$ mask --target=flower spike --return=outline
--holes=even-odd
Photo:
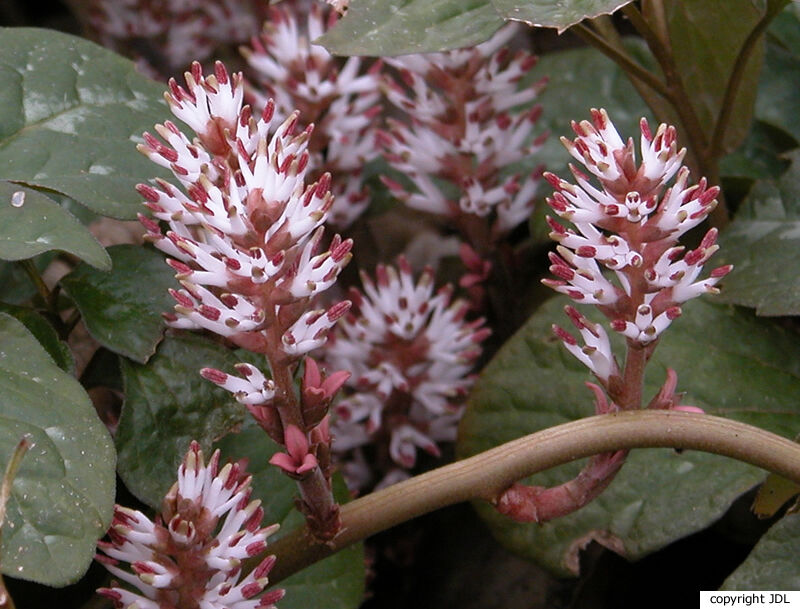
[[[403,478],[399,473],[414,466],[418,447],[434,456],[439,454],[438,441],[453,441],[462,409],[461,400],[475,380],[469,373],[481,351],[480,344],[490,333],[481,320],[466,322],[467,304],[462,301],[451,301],[452,288],[448,286],[434,293],[433,270],[425,269],[416,281],[409,262],[401,256],[395,266],[378,266],[374,277],[362,272],[363,292],[354,289],[352,296],[354,304],[324,348],[324,359],[332,369],[350,370],[353,375],[345,380],[341,376],[336,382],[342,382],[347,394],[335,404],[332,431],[336,438],[333,448],[338,455],[351,486],[361,488],[374,483],[373,474],[384,475],[378,486]],[[377,463],[372,467],[356,467],[362,458],[361,446],[378,442],[388,456],[387,463]]]
[[[267,538],[277,530],[278,524],[262,528],[263,511],[258,500],[251,500],[250,478],[236,463],[219,467],[219,451],[215,452],[206,464],[197,442],[192,442],[179,468],[177,481],[164,499],[160,517],[153,522],[141,512],[116,505],[109,540],[99,542],[98,547],[102,553],[96,557],[113,575],[137,590],[131,591],[114,582],[111,587],[97,590],[120,608],[161,609],[188,605],[216,609],[251,609],[271,607],[283,596],[283,590],[273,590],[262,595],[269,582],[268,575],[275,561],[275,556],[268,556],[247,576],[241,577],[242,562],[264,553],[267,548]],[[130,564],[131,571],[124,570],[123,563]]]

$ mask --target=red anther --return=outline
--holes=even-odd
[[[221,302],[226,306],[230,308],[235,308],[239,303],[239,299],[234,295],[229,293],[225,293],[219,297]]]
[[[572,281],[575,276],[575,271],[567,266],[554,264],[549,267],[550,272],[556,276],[567,281]]]
[[[146,216],[142,214],[138,214],[137,217],[141,224],[147,229],[149,233],[161,236],[160,228],[157,222]]]
[[[229,80],[229,76],[227,70],[224,65],[221,61],[216,61],[214,67],[214,72],[217,79],[220,84],[228,84]]]
[[[642,117],[640,121],[640,130],[645,139],[649,142],[651,142],[653,138],[648,122],[646,118]]]
[[[733,269],[733,265],[724,265],[713,269],[710,273],[710,278],[719,278],[723,277],[729,273]]]
[[[179,273],[184,274],[188,274],[193,272],[192,268],[180,261],[174,259],[168,258],[166,263]]]
[[[332,306],[328,309],[326,313],[327,319],[331,322],[333,322],[345,315],[350,308],[352,304],[350,301],[346,300],[338,303]]]
[[[666,309],[665,313],[668,319],[673,320],[678,318],[682,313],[682,308],[678,306],[674,306]]]
[[[168,291],[171,296],[175,299],[178,304],[184,307],[189,308],[194,308],[195,304],[193,300],[184,292],[180,291],[170,288]]]
[[[608,118],[604,110],[600,109],[600,110],[592,108],[590,112],[593,121],[598,130],[603,131],[607,126],[607,120]]]
[[[221,312],[218,308],[205,304],[201,304],[196,310],[204,317],[212,321],[218,321],[221,315]]]
[[[573,345],[574,346],[578,344],[576,339],[569,333],[565,330],[556,324],[552,325],[552,330],[557,337],[564,342],[569,345]]]
[[[187,74],[187,85],[189,80],[189,75],[191,78],[195,83],[199,84],[204,79],[202,73],[202,66],[198,61],[194,61],[191,65],[191,70],[190,74]]]
[[[187,193],[192,200],[202,205],[208,202],[209,198],[209,194],[205,188],[197,183],[192,183],[187,189]]]
[[[626,328],[627,324],[624,320],[620,319],[615,319],[610,322],[610,327],[615,331],[619,332],[623,332]]]
[[[139,194],[149,201],[155,203],[160,200],[160,193],[153,187],[146,184],[137,184],[136,189]]]
[[[211,368],[202,368],[200,371],[201,376],[202,376],[208,380],[217,384],[222,385],[226,383],[229,375],[217,369]]]
[[[505,130],[509,128],[513,122],[507,113],[501,113],[496,116],[495,121],[498,127],[502,130]]]

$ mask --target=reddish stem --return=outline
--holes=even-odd
[[[318,466],[300,476],[293,476],[297,482],[301,498],[300,508],[306,518],[309,529],[314,537],[324,542],[330,541],[337,535],[341,528],[338,504],[333,496],[331,484],[320,467]],[[292,363],[280,349],[282,331],[278,329],[279,323],[272,323],[270,327],[270,340],[266,341],[269,346],[267,355],[276,389],[274,403],[284,429],[293,425],[307,434],[309,433],[303,417],[301,405],[296,391],[292,371]]]
[[[517,521],[542,523],[571,513],[585,506],[601,494],[614,478],[624,463],[628,453],[627,449],[614,452],[607,452],[591,457],[588,463],[575,478],[558,486],[548,488],[515,483],[500,495],[494,503],[499,512]]]

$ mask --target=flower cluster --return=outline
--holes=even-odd
[[[148,133],[139,149],[155,162],[170,169],[183,188],[162,180],[138,187],[154,217],[170,226],[165,234],[157,221],[142,215],[140,219],[148,231],[146,238],[167,254],[183,289],[170,291],[176,301],[175,312],[165,318],[175,328],[204,329],[220,335],[236,345],[267,356],[270,375],[245,362],[237,367],[240,377],[211,368],[200,371],[205,377],[230,391],[247,408],[270,436],[283,445],[299,446],[286,438],[293,427],[313,442],[305,449],[328,454],[318,443],[325,440],[324,417],[313,400],[300,404],[293,400],[292,369],[304,355],[324,344],[329,330],[351,305],[347,300],[324,309],[316,308],[316,297],[334,284],[340,271],[349,260],[352,242],[335,235],[323,249],[325,222],[333,201],[328,173],[309,186],[304,183],[309,161],[308,142],[313,127],[298,130],[297,111],[277,125],[274,102],[268,101],[257,116],[242,102],[244,94],[241,74],[230,75],[219,61],[213,75],[204,76],[197,62],[186,76],[186,89],[171,79],[167,99],[173,113],[198,135],[191,141],[171,121],[155,127],[163,141]],[[331,473],[326,465],[311,454],[314,467],[304,474]],[[335,517],[327,511],[322,520]]]
[[[253,0],[193,0],[92,0],[89,4],[89,23],[96,36],[103,45],[139,59],[142,66],[155,75],[169,75],[182,70],[194,60],[202,60],[211,56],[218,47],[245,41],[258,30],[264,17],[263,3]]]
[[[399,78],[387,80],[387,98],[408,117],[405,121],[389,120],[389,132],[382,132],[380,138],[390,165],[414,182],[416,192],[391,179],[384,180],[395,196],[413,208],[447,217],[473,242],[476,230],[465,225],[476,223],[475,218],[487,219],[480,238],[491,240],[505,235],[530,215],[539,182],[539,170],[525,176],[504,174],[504,168],[533,154],[541,143],[541,137],[531,141],[534,126],[540,114],[539,106],[517,111],[535,100],[544,83],[540,82],[519,90],[519,82],[535,65],[537,58],[523,51],[512,53],[506,46],[517,30],[509,25],[487,41],[473,48],[440,53],[389,58],[386,62],[398,70]]]
[[[252,94],[260,105],[268,96],[275,100],[277,115],[286,116],[295,108],[300,110],[304,126],[314,123],[315,137],[310,152],[309,164],[312,172],[329,172],[333,177],[335,202],[330,214],[330,222],[341,229],[346,228],[362,213],[369,203],[368,193],[363,183],[362,171],[365,164],[378,156],[374,130],[376,117],[379,112],[380,80],[377,71],[380,66],[377,62],[366,72],[363,68],[363,59],[351,56],[343,62],[329,54],[323,47],[311,43],[336,22],[336,12],[322,5],[305,0],[287,0],[270,8],[270,15],[260,36],[252,38],[251,47],[241,49],[252,70],[250,76],[254,84]]]
[[[448,286],[434,293],[433,271],[426,268],[415,283],[409,263],[401,256],[397,269],[391,266],[378,266],[375,281],[362,272],[363,293],[355,289],[350,292],[355,306],[339,325],[325,349],[324,359],[335,368],[351,370],[352,376],[345,382],[351,393],[335,404],[332,431],[335,437],[334,450],[340,455],[348,481],[354,487],[363,488],[372,482],[375,473],[384,477],[380,484],[384,485],[403,479],[415,464],[418,447],[435,456],[441,454],[436,442],[454,440],[462,408],[459,403],[474,381],[469,373],[481,351],[480,344],[489,334],[481,319],[469,322],[464,319],[469,307],[462,301],[451,302],[452,288]],[[369,466],[362,447],[370,444]]]
[[[210,330],[245,348],[264,354],[278,344],[287,358],[297,358],[323,344],[328,330],[350,305],[342,302],[324,310],[311,308],[315,296],[331,286],[350,257],[351,241],[334,236],[327,251],[321,252],[323,225],[332,202],[329,176],[324,176],[316,183],[306,187],[304,179],[309,157],[306,150],[311,128],[296,132],[296,112],[275,129],[273,123],[274,105],[268,102],[259,117],[253,117],[249,106],[241,106],[243,93],[241,75],[229,76],[222,63],[217,63],[214,76],[203,77],[198,63],[186,77],[188,90],[171,81],[167,99],[174,114],[197,132],[198,139],[192,142],[170,121],[156,127],[166,144],[147,133],[141,150],[157,163],[170,168],[186,192],[162,180],[138,188],[156,219],[168,222],[170,230],[164,234],[157,223],[142,215],[140,219],[148,230],[147,238],[168,255],[184,289],[171,291],[178,305],[168,320],[174,327]],[[252,366],[241,371],[245,378],[227,382],[227,387],[246,403],[262,403],[271,397],[271,383]]]
[[[178,479],[164,500],[160,515],[154,523],[142,512],[116,505],[108,542],[99,542],[98,547],[105,554],[96,556],[115,577],[135,588],[136,592],[117,586],[99,589],[99,593],[111,599],[117,608],[134,609],[169,609],[177,607],[203,607],[209,609],[252,609],[272,606],[283,596],[283,590],[274,590],[261,595],[268,583],[267,577],[276,557],[268,556],[248,575],[241,577],[242,561],[264,554],[268,538],[279,526],[262,527],[263,511],[258,500],[251,500],[250,477],[236,463],[219,467],[219,451],[215,452],[206,465],[198,443],[193,441],[178,471]],[[123,569],[121,563],[130,564],[131,572]]]
[[[577,137],[573,141],[562,139],[568,150],[600,184],[599,188],[592,183],[591,177],[571,166],[575,185],[549,173],[544,175],[556,191],[548,202],[559,217],[570,222],[574,230],[550,218],[551,237],[558,242],[557,253],[551,253],[551,270],[557,278],[543,282],[580,303],[595,305],[610,321],[611,328],[627,337],[629,347],[637,349],[652,348],[662,332],[681,314],[681,303],[704,293],[715,293],[718,281],[732,269],[729,265],[716,268],[704,279],[698,279],[705,263],[717,249],[715,229],[709,230],[695,249],[687,251],[677,243],[680,236],[703,221],[714,207],[719,187],[709,187],[704,178],[696,185],[689,185],[689,170],[681,164],[686,150],[677,148],[675,127],[662,124],[653,134],[645,118],[640,123],[640,161],[637,165],[634,141],[622,139],[604,110],[592,110],[592,120],[572,124]],[[580,334],[583,344],[561,328],[554,328],[567,348],[590,369],[607,389],[616,385],[621,373],[612,353],[607,335],[600,325],[590,322],[571,306],[566,311]],[[605,275],[604,268],[614,274],[616,283]]]

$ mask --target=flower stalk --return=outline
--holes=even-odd
[[[436,469],[372,493],[342,506],[343,531],[329,545],[317,542],[305,527],[297,528],[269,546],[278,559],[270,578],[274,583],[354,543],[413,518],[463,501],[480,500],[496,503],[505,491],[517,481],[542,471],[593,455],[642,448],[670,448],[701,451],[720,455],[746,462],[800,483],[800,445],[766,430],[730,419],[704,414],[671,410],[648,410],[613,413],[589,417],[543,430],[509,442],[469,458]]]
[[[552,329],[567,349],[593,372],[600,385],[590,384],[597,414],[642,409],[644,371],[663,331],[681,314],[681,304],[705,292],[717,293],[716,283],[732,269],[729,265],[712,270],[708,279],[696,281],[704,264],[716,250],[716,229],[708,231],[697,249],[686,252],[678,243],[679,237],[702,222],[717,203],[718,187],[708,187],[704,179],[697,185],[688,185],[689,170],[681,164],[687,150],[677,148],[676,128],[661,124],[653,134],[646,120],[641,119],[640,161],[636,157],[633,140],[623,141],[604,110],[592,110],[592,121],[574,122],[575,140],[561,139],[572,156],[584,165],[588,175],[571,165],[575,185],[549,173],[544,175],[556,191],[548,203],[561,220],[569,222],[574,228],[568,228],[553,218],[547,218],[558,246],[550,256],[554,278],[542,282],[579,303],[593,305],[607,317],[611,329],[626,336],[625,365],[620,369],[603,326],[590,321],[570,305],[564,309],[584,344],[558,325]],[[520,521],[540,522],[575,511],[594,499],[608,486],[625,461],[625,450],[593,457],[575,479],[553,488],[527,487],[515,483],[496,503],[500,512]],[[671,370],[661,391],[651,402],[651,407],[687,409],[675,394],[676,374]],[[676,176],[674,185],[665,187]]]
[[[318,308],[318,296],[333,285],[351,256],[352,241],[333,236],[324,252],[324,225],[333,204],[329,173],[307,186],[305,179],[310,157],[308,149],[312,126],[299,129],[299,112],[278,119],[274,101],[268,100],[258,114],[242,103],[244,95],[242,74],[230,74],[219,61],[211,75],[204,76],[198,63],[186,74],[186,89],[171,79],[166,99],[174,115],[194,130],[198,137],[191,140],[170,120],[155,128],[162,140],[146,132],[140,150],[155,162],[170,169],[183,188],[162,180],[137,187],[154,218],[139,216],[147,231],[146,239],[167,254],[182,288],[170,291],[177,304],[165,318],[173,328],[211,331],[233,344],[266,357],[269,371],[263,372],[249,362],[236,365],[237,375],[208,367],[199,371],[205,378],[230,391],[247,409],[270,437],[287,448],[287,454],[273,462],[299,483],[301,498],[300,507],[321,539],[331,539],[338,530],[338,509],[331,490],[327,420],[318,403],[307,404],[295,389],[294,374],[304,356],[325,343],[328,331],[348,310],[350,301],[337,302],[326,309]],[[155,219],[169,225],[166,233]]]

